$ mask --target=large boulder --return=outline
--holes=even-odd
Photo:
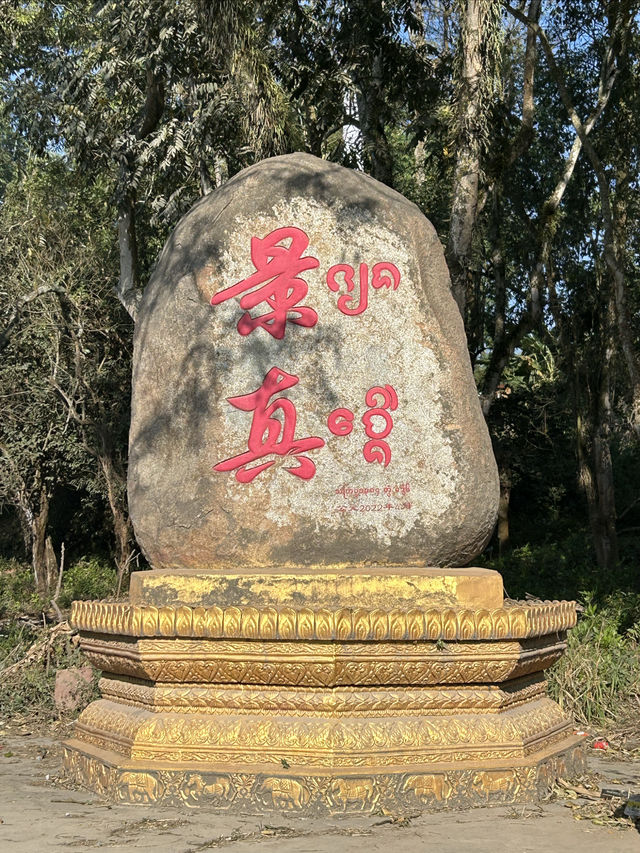
[[[267,160],[245,170],[194,206],[171,235],[141,302],[135,338],[128,502],[138,542],[154,568],[224,569],[242,567],[405,565],[453,566],[467,564],[486,544],[495,523],[498,498],[497,470],[472,375],[461,317],[450,294],[448,272],[436,231],[416,207],[399,194],[364,175],[301,153]]]

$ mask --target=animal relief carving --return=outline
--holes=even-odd
[[[403,791],[412,791],[418,799],[424,802],[434,799],[440,802],[447,800],[451,796],[452,788],[445,775],[425,774],[409,775],[403,784]]]
[[[370,778],[336,778],[331,785],[331,792],[336,803],[346,810],[347,806],[357,805],[362,810],[372,805],[376,798],[375,793],[374,781]]]
[[[262,785],[263,790],[270,792],[272,804],[275,808],[285,810],[301,808],[309,802],[310,798],[310,793],[306,787],[299,782],[291,778],[275,777],[270,777],[265,779]]]
[[[203,797],[216,799],[216,804],[220,804],[219,800],[223,801],[232,799],[233,790],[230,780],[226,776],[212,777],[211,781],[207,782],[200,774],[194,774],[189,776],[181,792],[184,802],[188,804],[195,804],[200,801]]]
[[[148,773],[130,772],[125,772],[120,775],[118,790],[118,799],[123,802],[142,803],[151,803],[155,802],[162,797],[163,791],[163,787],[159,780],[153,775]]]

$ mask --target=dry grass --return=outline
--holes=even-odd
[[[625,725],[632,726],[638,717],[640,690],[640,623],[634,620],[638,603],[638,596],[618,594],[599,606],[588,596],[577,626],[569,635],[567,651],[549,673],[550,690],[552,695],[579,725],[586,727],[597,726],[612,732]]]

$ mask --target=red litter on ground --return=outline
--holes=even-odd
[[[591,747],[594,749],[607,750],[609,747],[609,743],[605,739],[602,738],[595,740]]]

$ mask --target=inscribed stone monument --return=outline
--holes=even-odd
[[[259,162],[199,202],[174,230],[145,293],[136,324],[128,490],[134,532],[154,571],[133,574],[129,603],[75,602],[72,618],[91,662],[103,669],[102,698],[85,709],[64,752],[70,777],[121,800],[205,802],[220,808],[316,812],[394,810],[515,801],[532,797],[582,761],[570,722],[546,695],[543,670],[561,655],[576,613],[572,602],[504,604],[499,573],[463,567],[483,549],[494,527],[498,497],[497,471],[469,364],[462,321],[451,295],[443,251],[433,228],[413,204],[369,177],[300,153]]]
[[[461,318],[452,296],[442,248],[433,227],[411,202],[374,180],[304,154],[275,158],[250,168],[198,204],[178,226],[145,293],[136,328],[129,501],[137,538],[153,566],[206,569],[236,566],[406,565],[461,566],[481,551],[494,527],[498,497],[497,471],[471,372]]]

